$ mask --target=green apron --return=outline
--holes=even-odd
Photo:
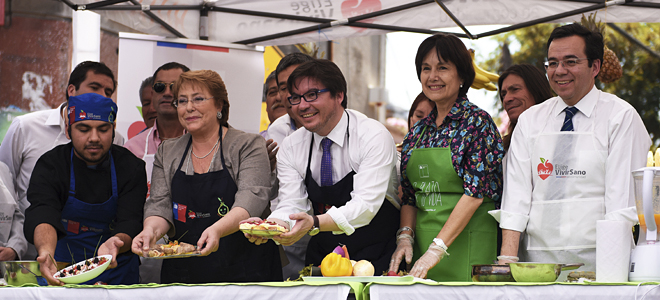
[[[407,164],[407,172],[408,178],[415,190],[417,210],[416,227],[416,239],[413,248],[413,262],[425,253],[444,225],[457,203],[464,194],[463,181],[455,172],[452,162],[450,148],[421,148],[413,150]],[[447,251],[450,255],[445,257],[435,266],[428,271],[427,278],[437,281],[471,281],[471,266],[475,264],[491,264],[496,257],[497,223],[487,212],[495,209],[494,202],[486,196],[483,202],[476,211],[465,228],[449,247]]]

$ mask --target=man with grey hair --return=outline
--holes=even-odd
[[[143,80],[139,89],[139,94],[141,105],[141,111],[144,122],[147,128],[153,127],[157,114],[152,105],[151,106],[153,89],[152,87],[153,83],[153,78],[151,76]]]

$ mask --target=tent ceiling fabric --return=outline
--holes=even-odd
[[[170,37],[200,38],[214,41],[268,46],[334,40],[344,38],[379,34],[406,29],[415,32],[431,33],[433,28],[458,27],[454,21],[434,0],[227,0],[211,1],[189,0],[132,0],[128,1],[114,0],[61,0],[73,8],[93,10],[114,21],[144,33]],[[540,22],[570,22],[579,20],[582,12],[599,11],[597,16],[602,22],[619,23],[642,22],[659,22],[660,0],[630,1],[610,1],[586,0],[582,1],[552,0],[462,0],[446,1],[436,0],[443,3],[462,25],[529,25]],[[471,33],[476,38],[496,33]],[[170,30],[158,23],[158,18],[171,26]],[[208,13],[207,21],[199,16]],[[361,26],[347,26],[347,23]],[[365,15],[372,17],[364,20]],[[498,31],[507,31],[510,27]]]

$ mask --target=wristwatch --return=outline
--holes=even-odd
[[[311,227],[308,233],[310,236],[314,236],[318,234],[320,232],[319,221],[318,217],[316,215],[312,215],[314,222],[313,226]]]

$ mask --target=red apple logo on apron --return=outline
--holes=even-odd
[[[547,160],[543,158],[540,158],[541,162],[537,167],[538,174],[541,179],[544,180],[551,175],[551,174],[553,170],[553,165]]]
[[[341,8],[342,16],[345,18],[356,17],[354,16],[362,15],[376,11],[381,11],[382,5],[380,0],[347,0],[341,3]],[[367,19],[359,21],[366,23],[373,23],[374,19]],[[351,27],[360,32],[367,28],[363,28]]]

